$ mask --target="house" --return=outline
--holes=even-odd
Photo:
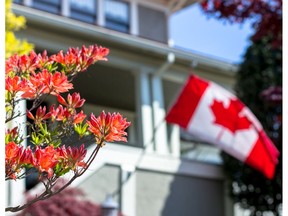
[[[121,112],[132,124],[127,131],[129,135],[127,144],[120,143],[108,144],[100,151],[92,167],[80,178],[75,181],[74,185],[83,189],[89,198],[99,203],[103,202],[109,193],[118,204],[124,215],[131,216],[173,216],[177,215],[214,216],[233,216],[233,206],[229,198],[225,180],[221,167],[221,159],[218,148],[204,143],[187,136],[178,126],[167,124],[164,119],[166,112],[176,98],[188,75],[194,73],[204,78],[214,81],[232,91],[235,82],[236,66],[207,56],[174,48],[169,42],[168,27],[169,16],[174,12],[195,3],[194,0],[96,0],[14,0],[13,10],[15,14],[25,16],[27,20],[27,28],[16,35],[21,38],[25,38],[30,42],[35,44],[36,51],[40,52],[45,49],[51,54],[72,47],[95,44],[110,48],[109,62],[100,62],[90,68],[89,71],[78,76],[74,83],[75,90],[79,91],[82,97],[86,99],[85,112],[98,114],[101,110]]]

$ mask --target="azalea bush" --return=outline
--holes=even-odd
[[[62,50],[56,54],[48,56],[46,51],[37,55],[33,50],[29,55],[22,55],[14,54],[6,60],[5,75],[5,104],[6,112],[5,153],[5,179],[15,181],[26,177],[31,170],[38,170],[38,179],[44,186],[45,190],[24,204],[19,206],[6,207],[6,211],[17,212],[40,200],[43,200],[61,192],[77,178],[81,176],[89,167],[94,160],[100,148],[104,146],[106,142],[122,141],[127,142],[127,134],[124,130],[131,124],[118,113],[105,113],[104,111],[98,116],[92,114],[88,117],[81,109],[85,101],[78,92],[69,93],[73,88],[72,80],[80,73],[85,72],[89,66],[99,61],[107,61],[107,57],[109,49],[96,45],[92,45],[88,47],[82,46],[82,48],[69,48],[65,54]],[[27,134],[21,134],[18,126],[11,127],[18,117],[25,115],[31,120],[27,125]],[[81,146],[71,146],[71,143],[63,143],[64,138],[76,134],[78,135],[79,139],[84,141]],[[24,113],[17,111],[17,107],[21,100],[32,100],[32,107]],[[87,151],[84,144],[90,140],[86,138],[91,136],[96,144],[92,155],[86,155]],[[64,176],[68,172],[73,174],[68,182],[55,190],[56,182]],[[50,107],[42,106],[45,98],[50,95],[57,98],[58,104],[52,104]],[[25,139],[29,139],[31,144],[27,147],[23,145]]]

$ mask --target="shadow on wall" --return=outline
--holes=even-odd
[[[171,174],[138,170],[137,173],[137,216],[216,216],[221,216],[225,215],[224,200],[224,182],[220,180],[209,179],[180,175],[173,176]]]
[[[186,216],[221,216],[225,215],[224,208],[224,195],[223,182],[219,180],[211,180],[199,178],[193,178],[185,176],[176,176],[173,181],[170,185],[170,193],[166,200],[164,207],[160,215],[167,216],[173,216],[177,215]]]

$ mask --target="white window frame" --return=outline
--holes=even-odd
[[[68,0],[62,0],[62,8],[63,6],[62,15],[65,16],[66,16],[73,19],[81,21],[81,20],[71,16],[71,10],[72,10],[70,5],[70,1]],[[96,5],[95,3],[96,10],[93,12],[95,12],[94,17],[95,18],[94,23],[91,24],[98,24],[97,19],[98,21],[98,5],[99,7],[98,2],[100,0],[96,0]],[[90,23],[90,24],[92,23],[83,21],[81,22]],[[64,10],[64,6],[65,4],[65,8]]]
[[[118,2],[120,2],[124,3],[128,5],[128,17],[129,15],[128,19],[129,17],[128,24],[129,28],[127,32],[123,32],[125,33],[129,33],[132,34],[131,27],[133,22],[134,24],[135,22],[131,16],[133,15],[132,12],[133,10],[135,13],[135,9],[132,10],[132,5],[130,1],[122,0],[118,0]],[[105,5],[105,1],[107,0],[103,0],[104,2],[103,1],[103,6],[104,20],[106,20]],[[106,22],[105,25],[102,27],[106,27]],[[113,0],[111,1],[116,1],[117,3],[117,0]],[[134,15],[135,17],[133,18],[136,18],[136,16]],[[136,8],[137,10],[137,5]],[[116,29],[115,31],[117,31]],[[120,30],[119,32],[121,32]],[[135,5],[134,6],[135,8]]]

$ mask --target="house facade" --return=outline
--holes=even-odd
[[[229,198],[225,180],[221,166],[220,150],[216,147],[205,143],[188,136],[178,126],[167,124],[164,119],[167,112],[179,93],[188,76],[192,73],[204,78],[214,81],[228,89],[232,90],[235,80],[237,66],[207,56],[174,48],[169,42],[169,17],[173,13],[196,2],[192,0],[183,1],[179,0],[80,0],[14,0],[13,8],[14,14],[26,16],[27,28],[18,33],[17,37],[24,38],[34,44],[37,52],[46,49],[50,54],[73,47],[96,44],[109,48],[110,52],[107,62],[100,62],[93,66],[86,72],[81,74],[75,79],[74,88],[86,101],[84,112],[99,114],[102,110],[121,113],[132,123],[128,130],[128,143],[108,143],[100,152],[91,168],[80,178],[75,181],[73,185],[83,189],[88,198],[98,203],[103,203],[107,195],[111,195],[118,204],[122,214],[129,216],[173,216],[177,215],[186,216],[194,215],[199,216],[233,216],[233,206]],[[8,194],[11,202],[16,198]],[[92,145],[88,151],[93,150]]]

